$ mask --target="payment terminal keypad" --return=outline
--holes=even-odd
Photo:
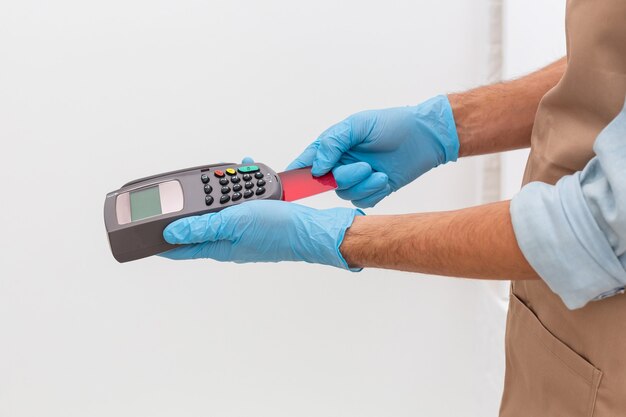
[[[210,185],[211,177],[208,172],[203,172],[200,176],[200,184],[202,185],[205,195],[205,206],[211,206],[219,195],[219,204],[224,205],[231,201],[238,201],[242,199],[248,199],[265,194],[266,190],[266,186],[265,173],[256,165],[249,165],[236,168],[230,168],[214,170],[212,174],[216,179],[219,184],[217,195],[214,195],[214,188]]]

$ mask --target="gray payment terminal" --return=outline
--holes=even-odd
[[[253,165],[223,163],[185,169],[139,179],[126,184],[116,191],[107,194],[104,207],[104,219],[111,249],[116,261],[126,262],[157,254],[175,248],[164,240],[162,233],[166,226],[179,218],[219,211],[224,208],[248,200],[269,199],[280,200],[284,194],[278,174],[264,164],[257,163]]]

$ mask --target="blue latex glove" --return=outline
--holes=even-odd
[[[351,200],[356,207],[372,207],[392,192],[397,190],[436,166],[458,159],[459,142],[451,106],[446,96],[437,96],[417,106],[365,111],[353,115],[323,132],[287,169],[294,169],[312,165],[312,175],[319,176],[332,170],[338,185],[337,193],[342,199]]]
[[[302,261],[330,265],[348,270],[348,265],[339,251],[345,232],[351,225],[355,216],[361,213],[357,209],[341,208],[319,210],[296,204],[274,200],[258,200],[245,202],[225,209],[219,212],[179,219],[168,226],[164,231],[163,236],[168,243],[185,245],[160,255],[172,259],[185,259],[210,258],[220,261],[230,261],[238,263],[255,262]]]

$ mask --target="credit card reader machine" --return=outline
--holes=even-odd
[[[309,167],[278,174],[263,163],[244,164],[221,163],[180,170],[143,178],[127,183],[118,190],[107,194],[104,206],[104,219],[112,254],[118,262],[126,262],[161,253],[176,247],[166,242],[161,234],[167,225],[180,218],[214,212],[245,201],[269,199],[290,201],[336,188],[336,184],[331,174],[316,178],[312,177]]]
[[[245,200],[274,199],[278,200],[282,198],[282,186],[277,174],[264,164],[247,165],[222,163],[213,165],[195,167],[143,178],[127,183],[118,190],[107,194],[104,207],[104,219],[112,252],[116,260],[123,262],[135,260],[163,252],[175,247],[164,240],[162,233],[166,226],[179,218],[213,212]]]

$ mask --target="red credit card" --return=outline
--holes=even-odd
[[[311,173],[311,167],[302,168],[278,173],[283,189],[283,195],[282,200],[287,201],[294,201],[338,188],[336,182],[331,172],[319,177],[314,177]]]

